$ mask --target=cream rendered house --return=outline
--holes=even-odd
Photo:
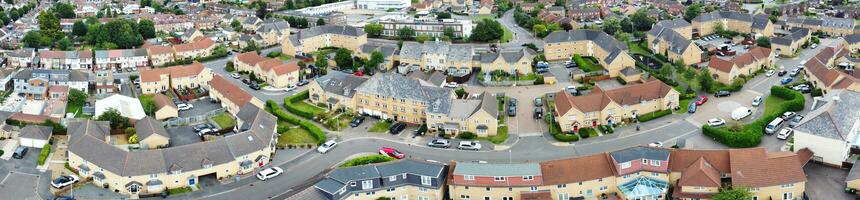
[[[647,34],[647,43],[651,51],[666,56],[671,61],[682,61],[686,65],[690,65],[701,62],[703,51],[690,40],[692,30],[691,25],[682,19],[678,19],[674,20],[664,20],[657,23],[652,28]]]
[[[775,64],[775,53],[768,48],[760,47],[756,47],[749,49],[746,53],[737,56],[729,60],[724,60],[716,56],[712,56],[708,65],[709,71],[714,79],[725,84],[730,84],[740,76],[742,75],[746,76],[750,76],[759,70],[769,68]]]
[[[345,48],[355,52],[359,51],[359,47],[367,42],[367,35],[362,29],[350,26],[332,25],[325,25],[308,28],[288,37],[282,37],[281,44],[283,54],[288,55],[302,55],[314,52],[321,48],[328,47],[334,47]]]
[[[633,59],[627,52],[627,47],[611,36],[601,31],[589,30],[573,30],[569,31],[557,31],[550,34],[544,38],[544,51],[546,59],[553,61],[570,59],[573,55],[578,54],[582,56],[592,56],[597,58],[599,64],[607,70],[610,77],[614,77],[618,76],[621,70],[627,67],[635,67],[635,63]]]
[[[679,93],[669,86],[658,80],[652,80],[641,84],[629,85],[609,90],[600,89],[600,86],[595,87],[590,94],[579,96],[574,96],[566,91],[558,92],[555,97],[555,120],[559,123],[561,130],[566,132],[577,131],[581,128],[588,127],[595,127],[599,125],[608,125],[620,123],[626,119],[635,118],[639,115],[669,109],[675,108],[679,106]]]
[[[342,109],[355,109],[356,107],[355,102],[353,98],[356,93],[355,89],[365,82],[367,78],[355,76],[351,74],[347,74],[339,71],[331,71],[324,76],[315,79],[308,85],[309,97],[309,101],[315,104],[324,104],[327,109],[331,110]]]
[[[465,99],[457,99],[451,100],[451,107],[447,113],[436,113],[432,112],[428,113],[426,122],[431,132],[442,132],[453,137],[463,132],[470,132],[480,137],[496,136],[498,127],[498,100],[491,94],[484,92]]]
[[[745,13],[730,11],[714,11],[709,13],[704,13],[693,19],[692,22],[693,34],[698,33],[699,36],[704,36],[714,34],[718,25],[722,27],[726,30],[742,33],[750,33],[761,34],[755,36],[765,36],[769,37],[773,36],[774,30],[774,24],[769,20],[767,15],[761,14],[752,15]]]
[[[419,69],[423,71],[438,71],[447,72],[449,76],[462,77],[471,73],[473,62],[474,51],[471,45],[453,44],[449,41],[427,41],[423,43],[413,42],[404,42],[400,52],[399,59],[401,66],[405,66],[411,69]]]
[[[175,89],[188,88],[195,88],[208,85],[209,80],[211,80],[213,75],[210,69],[203,66],[203,64],[195,62],[193,64],[181,66],[174,66],[166,68],[159,68],[144,70],[140,71],[140,82],[141,91],[145,94],[154,94],[170,90],[171,88]]]
[[[851,149],[860,148],[860,113],[857,112],[857,107],[860,106],[860,92],[849,90],[834,90],[815,103],[815,109],[810,112],[795,128],[794,138],[796,151],[802,149],[807,148],[814,153],[813,160],[837,167],[842,167],[849,157]]]
[[[482,72],[489,73],[498,70],[500,70],[510,74],[526,74],[533,73],[532,64],[533,60],[537,53],[530,49],[526,48],[524,48],[514,51],[508,51],[502,50],[498,52],[491,52],[480,54],[480,66]]]
[[[428,113],[446,113],[451,107],[451,100],[454,99],[454,92],[449,88],[443,88],[393,73],[381,73],[373,76],[356,88],[354,97],[355,107],[353,110],[359,113],[373,116],[377,116],[383,119],[388,119],[415,124],[425,123]]]

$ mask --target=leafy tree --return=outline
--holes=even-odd
[[[352,66],[353,62],[352,53],[349,49],[341,48],[336,51],[335,56],[335,61],[338,67],[342,69],[350,68],[354,67]]]
[[[432,37],[426,34],[418,34],[420,35],[416,36],[416,41],[420,42],[421,43],[426,42],[424,41],[429,41],[433,39]]]
[[[573,30],[573,25],[570,23],[563,23],[559,25],[561,26],[563,30],[568,31]]]
[[[703,5],[699,3],[695,3],[687,7],[684,13],[684,19],[689,22],[701,14]]]
[[[61,31],[60,22],[59,18],[50,10],[46,10],[48,11],[43,11],[39,14],[37,18],[39,23],[39,29],[42,36],[47,38],[51,41],[59,40],[62,35]]]
[[[140,20],[137,26],[137,31],[141,36],[144,40],[145,39],[155,38],[156,34],[156,32],[154,26],[154,22],[151,22],[153,21],[146,19],[142,19],[144,20]]]
[[[11,5],[15,4],[14,0],[5,0],[6,3]]]
[[[53,8],[52,8],[54,13],[56,14],[58,18],[75,18],[75,6],[71,4],[60,2],[58,2],[54,4]]]
[[[555,0],[555,4],[553,5],[558,6],[565,6],[566,2],[565,0]]]
[[[72,35],[77,36],[85,36],[87,32],[87,25],[83,22],[79,20],[73,24],[72,31]]]
[[[370,58],[365,64],[365,69],[374,69],[378,67],[378,65],[383,63],[384,61],[384,55],[379,51],[373,51],[371,54]]]
[[[629,17],[632,24],[635,28],[636,31],[646,31],[650,29],[651,27],[655,22],[655,20],[649,16],[648,15],[647,10],[649,9],[639,9],[639,10]]]
[[[254,1],[254,5],[255,4],[259,5],[257,7],[256,16],[261,19],[265,19],[269,17],[270,13],[267,8],[268,6],[266,2],[264,1]]]
[[[539,37],[543,37],[547,35],[548,35],[549,32],[546,26],[542,24],[537,24],[532,27],[533,32]]]
[[[64,37],[64,38],[58,41],[57,44],[57,49],[64,51],[72,50],[73,49],[73,45],[72,41],[68,37]]]
[[[21,42],[23,43],[24,47],[35,48],[39,48],[43,45],[41,45],[42,35],[39,31],[31,30],[33,31],[28,31],[22,39]]]
[[[731,188],[729,189],[723,189],[718,193],[711,198],[714,200],[729,200],[748,199],[752,199],[752,195],[747,189],[743,188]]]
[[[316,22],[317,27],[318,26],[321,26],[326,24],[325,20],[322,18],[318,18]]]
[[[454,29],[451,27],[446,27],[443,31],[443,35],[446,37],[451,38],[451,39],[456,38],[456,34]]]
[[[714,83],[714,79],[713,78],[709,72],[708,68],[701,70],[701,71],[698,78],[701,86],[702,90],[707,91],[711,91],[713,88]]]
[[[242,50],[243,52],[258,51],[260,48],[254,40],[249,40],[247,43],[246,48],[245,46]]]
[[[319,51],[316,56],[315,64],[318,69],[327,69],[328,67],[328,63],[326,57],[326,55],[322,52],[324,51]]]
[[[442,13],[437,13],[436,15],[436,19],[451,19],[452,17],[451,13],[445,12],[440,12]]]
[[[241,27],[241,23],[238,20],[234,19],[231,23],[230,25],[234,30]]]
[[[756,42],[758,46],[763,47],[770,48],[771,46],[771,41],[769,37],[764,36],[757,38]]]
[[[141,7],[151,7],[152,5],[152,0],[141,0]]]
[[[88,94],[80,90],[74,89],[70,89],[68,99],[70,104],[74,104],[83,105],[87,98],[88,98]]]
[[[416,31],[410,27],[404,27],[397,30],[397,37],[402,40],[406,40],[410,39],[415,35]]]
[[[7,15],[5,11],[0,11],[0,23],[1,21],[3,25],[9,24],[11,21],[10,17]]]
[[[109,108],[96,118],[99,121],[106,121],[110,122],[110,126],[114,129],[124,127],[128,124],[128,118],[125,117],[121,115],[121,114],[117,109],[113,108]]]
[[[603,25],[602,28],[603,31],[608,34],[613,35],[620,32],[621,30],[621,21],[616,18],[612,17],[605,20]]]
[[[487,42],[491,41],[500,40],[504,34],[504,30],[501,24],[495,20],[487,19],[485,18],[478,22],[471,35],[470,36],[470,40],[474,41],[483,42]]]
[[[378,23],[371,23],[366,25],[365,24],[364,30],[368,35],[370,37],[376,38],[380,37],[384,29],[383,25],[382,25]]]

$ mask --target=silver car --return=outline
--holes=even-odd
[[[465,150],[474,150],[476,151],[481,149],[481,145],[479,142],[475,141],[461,141],[458,146],[458,149]]]
[[[337,145],[337,142],[333,140],[330,140],[321,145],[317,148],[317,151],[324,154],[325,153],[326,153],[332,149]]]
[[[435,139],[431,141],[427,144],[427,145],[431,147],[442,148],[449,148],[450,146],[450,141],[446,139]]]

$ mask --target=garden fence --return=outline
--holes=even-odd
[[[200,115],[185,117],[179,117],[169,120],[163,121],[163,125],[169,128],[179,126],[197,123],[204,121],[208,122],[208,119],[213,116],[221,113],[225,112],[226,108],[221,108],[213,110]]]

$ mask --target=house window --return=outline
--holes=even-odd
[[[506,179],[506,177],[500,176],[495,176],[494,179],[496,181],[505,181]]]
[[[600,189],[602,191],[604,191],[608,189],[608,187],[606,186],[601,186]]]
[[[651,175],[655,177],[658,177],[660,175],[658,173],[654,172],[652,172]]]
[[[651,160],[651,165],[654,166],[658,166],[658,168],[661,164],[659,160]]]
[[[529,181],[533,180],[533,176],[529,176],[531,175],[527,176],[523,176],[523,180],[525,181]]]
[[[427,188],[421,187],[419,187],[419,191],[422,192],[427,192]]]
[[[642,162],[643,165],[647,165],[649,163],[648,160],[649,159],[643,159]]]
[[[424,196],[420,196],[419,195],[418,200],[429,200],[429,197]]]
[[[490,191],[490,187],[486,187],[485,189],[486,191]]]
[[[464,180],[474,180],[474,176],[470,175],[464,175]]]
[[[529,190],[533,191],[537,191],[539,189],[537,187],[533,186],[529,188],[531,189]]]
[[[356,182],[352,181],[350,181],[349,184],[350,187],[355,187],[356,186]]]
[[[373,181],[371,180],[365,180],[363,181],[362,182],[362,189],[369,189],[373,188]]]
[[[628,162],[621,163],[621,169],[625,169],[630,168],[632,164],[630,164],[632,163],[628,161]]]
[[[463,200],[470,200],[470,196],[468,195],[460,195],[460,199]]]
[[[630,178],[630,175],[628,174],[622,176],[623,179],[627,179]]]
[[[793,193],[791,192],[786,192],[788,193],[783,193],[783,198],[781,199],[786,200],[791,200],[795,199],[793,197]]]
[[[389,181],[394,182],[392,181],[396,181],[396,176],[389,176]]]
[[[491,197],[486,196],[482,199],[487,200],[491,200]]]
[[[569,200],[569,194],[567,193],[559,193],[558,196],[558,200]]]
[[[424,185],[431,185],[431,177],[427,176],[421,176],[421,184]]]
[[[502,197],[502,200],[514,200],[513,197]]]
[[[756,187],[752,187],[747,190],[750,192],[758,192],[759,190],[760,189]]]
[[[561,185],[557,185],[557,188],[566,188],[566,184],[559,184]]]
[[[780,187],[785,188],[791,188],[795,185],[792,183],[790,184],[784,184]]]
[[[390,187],[386,189],[387,192],[391,192],[395,191],[395,188],[391,187]]]

